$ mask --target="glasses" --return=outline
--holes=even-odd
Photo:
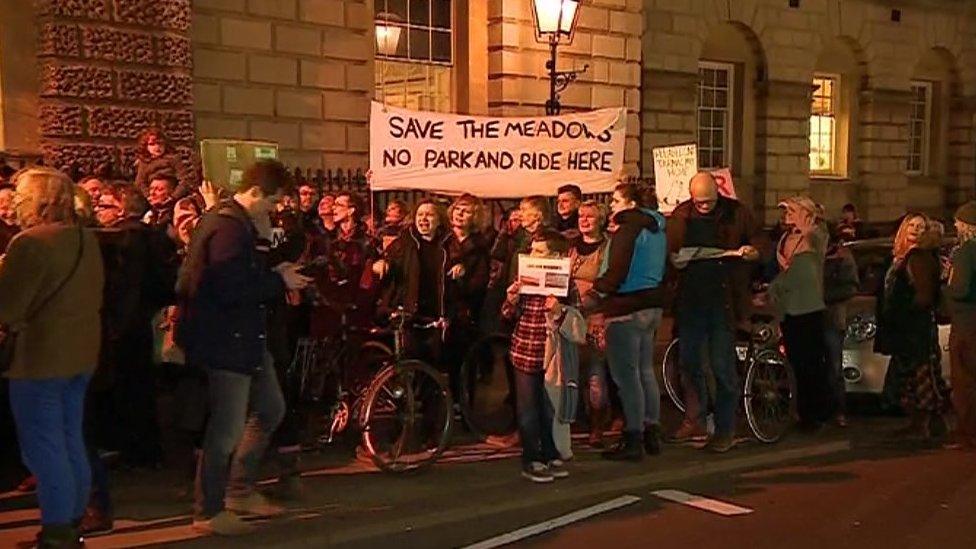
[[[312,196],[316,194],[314,190],[300,190],[298,195],[305,196]]]
[[[332,205],[336,208],[349,208],[350,206],[351,205],[347,202],[343,202],[337,201]]]

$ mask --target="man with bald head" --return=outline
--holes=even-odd
[[[691,198],[675,207],[667,226],[669,254],[675,254],[682,248],[718,248],[735,252],[735,256],[691,261],[678,269],[678,285],[674,308],[680,342],[680,358],[686,406],[685,419],[671,440],[682,441],[706,437],[705,417],[709,395],[702,367],[705,352],[715,378],[715,431],[705,449],[723,453],[732,447],[734,438],[735,414],[741,390],[736,369],[734,343],[736,327],[747,325],[751,300],[749,262],[757,260],[759,255],[754,245],[758,232],[750,211],[736,200],[719,195],[715,178],[707,172],[700,172],[692,178],[689,185]]]

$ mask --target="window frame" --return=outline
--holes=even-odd
[[[698,152],[698,170],[709,170],[720,169],[725,167],[732,168],[732,157],[734,149],[734,133],[733,128],[735,121],[736,66],[734,63],[706,60],[700,60],[697,65],[698,69],[719,70],[726,72],[727,80],[726,88],[725,124],[723,129],[722,166],[703,166],[702,161],[700,135],[702,130],[701,121],[701,113],[703,109],[701,102],[702,92],[702,82],[700,76],[696,83],[696,99],[695,112],[696,118],[695,141]],[[713,111],[718,110],[715,106],[704,107]],[[709,126],[707,130],[712,131],[715,126]],[[708,147],[709,152],[713,151],[715,147]]]
[[[931,142],[933,95],[934,86],[932,82],[913,79],[910,83],[911,97],[908,102],[911,108],[919,103],[915,100],[915,88],[921,88],[925,90],[924,109],[924,117],[922,121],[922,133],[919,137],[913,135],[914,122],[919,119],[915,118],[912,111],[909,115],[908,146],[906,164],[906,174],[913,176],[926,176],[929,172],[929,165]],[[921,140],[918,169],[914,169],[912,165],[913,152],[912,145],[916,138]]]
[[[454,67],[457,53],[456,41],[457,39],[456,0],[426,0],[428,4],[428,25],[420,25],[409,22],[410,1],[406,0],[406,5],[408,20],[404,22],[378,19],[380,13],[388,13],[380,9],[382,0],[376,0],[376,4],[373,21],[374,27],[380,22],[401,28],[404,36],[402,39],[406,40],[408,52],[406,57],[382,54],[377,49],[374,56],[374,60],[388,61],[429,65],[447,66]],[[425,59],[410,58],[409,53],[410,29],[419,30],[424,30],[428,32],[448,30],[450,37],[450,61],[438,61],[431,58]],[[449,9],[450,17],[449,28],[433,27],[431,3],[438,1],[446,1],[450,3]],[[431,50],[430,57],[434,56]]]
[[[816,169],[811,165],[812,145],[809,152],[807,163],[810,176],[817,178],[844,178],[839,162],[839,135],[842,89],[842,75],[837,73],[823,72],[815,72],[810,85],[816,85],[816,80],[829,80],[833,82],[829,98],[831,106],[830,115],[814,114],[813,103],[817,92],[817,88],[812,89],[809,110],[808,144],[812,144],[813,132],[813,126],[812,121],[815,116],[832,119],[832,127],[830,141],[831,150],[830,165],[827,169]]]

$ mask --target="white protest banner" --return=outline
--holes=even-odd
[[[698,172],[697,144],[682,144],[680,145],[654,148],[652,152],[654,165],[655,187],[659,202],[660,211],[667,214],[674,210],[677,205],[690,198],[688,186],[691,178]]]
[[[571,267],[571,262],[569,258],[538,258],[523,254],[519,254],[518,259],[518,280],[520,284],[520,294],[527,295],[553,295],[559,297],[564,297],[568,295]]]
[[[515,198],[531,194],[554,195],[559,186],[574,182],[585,193],[611,192],[622,169],[626,129],[626,108],[615,108],[551,117],[482,117],[407,110],[373,102],[370,123],[370,185],[372,190],[392,190],[415,189],[448,194],[471,193],[484,198]]]
[[[731,169],[727,167],[710,171],[716,182],[720,195],[737,200]]]

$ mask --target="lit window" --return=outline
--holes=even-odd
[[[453,46],[453,0],[375,0],[376,48],[375,73],[376,99],[390,105],[414,109],[448,112],[452,110]]]
[[[837,116],[838,78],[834,76],[816,76],[813,81],[814,89],[812,100],[810,122],[810,151],[809,155],[811,172],[825,174],[837,173],[836,156]]]
[[[733,65],[704,62],[699,64],[698,103],[697,115],[699,167],[703,169],[715,169],[729,166],[729,153],[731,149],[730,130],[732,123],[731,117]]]
[[[907,167],[908,172],[917,175],[924,175],[927,171],[927,166],[930,130],[929,125],[931,110],[931,84],[924,82],[912,82],[911,87],[909,130],[909,145]]]

